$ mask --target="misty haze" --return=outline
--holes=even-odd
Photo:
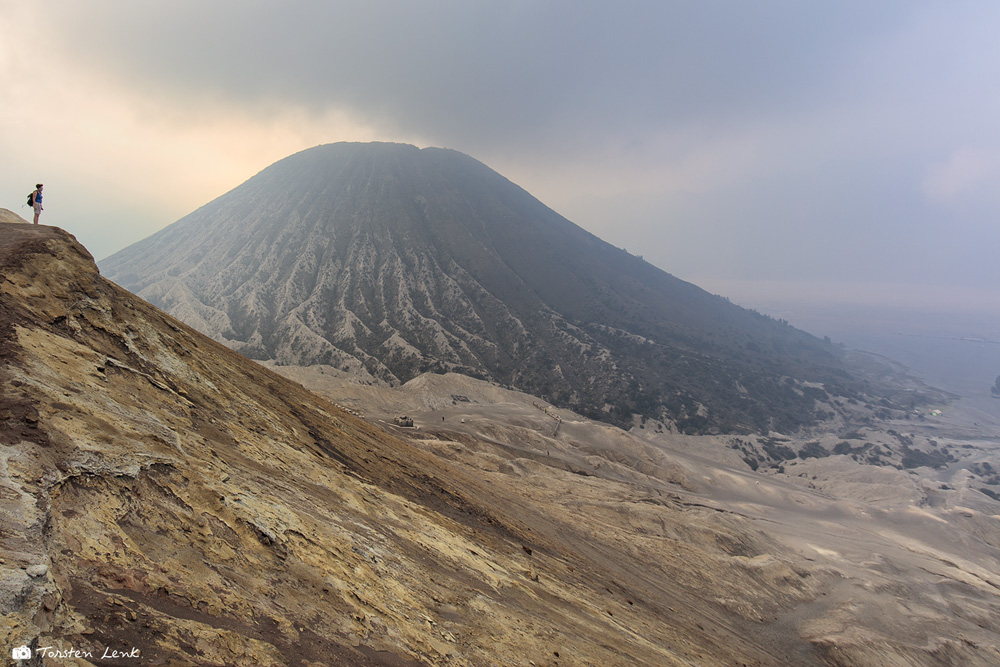
[[[992,666],[1000,664],[1000,271],[997,8],[988,3],[598,3],[151,2],[137,3],[7,3],[0,15],[0,75],[7,91],[0,136],[0,650],[9,665],[416,666]],[[44,182],[44,204],[24,197]]]

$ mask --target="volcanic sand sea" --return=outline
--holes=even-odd
[[[293,377],[440,456],[478,471],[499,487],[511,483],[568,524],[603,526],[598,532],[586,532],[592,548],[635,555],[635,550],[672,548],[653,558],[654,550],[641,557],[661,576],[686,578],[691,567],[709,577],[744,569],[775,578],[777,588],[804,582],[822,583],[812,601],[775,609],[747,590],[733,597],[715,597],[716,601],[748,613],[770,608],[768,621],[756,629],[767,643],[788,646],[788,637],[798,635],[820,649],[833,664],[983,664],[979,650],[1000,657],[988,617],[995,604],[998,533],[997,505],[979,489],[988,487],[968,469],[985,460],[999,467],[996,433],[961,401],[936,415],[889,422],[864,430],[864,437],[885,446],[901,434],[914,440],[933,438],[958,452],[960,460],[944,469],[864,465],[843,456],[788,461],[781,469],[750,470],[730,445],[732,436],[684,436],[651,426],[628,433],[463,376],[421,376],[401,388],[351,385],[350,380],[318,369],[275,368]],[[700,530],[710,530],[731,555],[729,562],[696,567],[686,557],[687,542]],[[751,546],[727,542],[727,521],[762,531],[771,544]],[[686,509],[682,516],[651,510],[669,497]],[[395,428],[391,415],[404,413],[416,419],[417,429]],[[716,511],[705,515],[687,513],[696,509]],[[802,654],[803,665],[817,656]],[[695,595],[686,604],[704,603]]]

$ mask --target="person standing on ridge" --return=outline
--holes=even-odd
[[[43,184],[36,184],[36,188],[32,194],[32,201],[34,212],[34,220],[33,224],[39,224],[39,218],[40,214],[43,209],[42,202],[43,196],[42,194]]]

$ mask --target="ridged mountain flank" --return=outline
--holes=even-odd
[[[741,308],[673,276],[581,229],[478,161],[455,151],[395,144],[341,143],[314,147],[277,162],[238,187],[163,230],[100,262],[104,275],[248,357],[291,365],[330,365],[396,384],[426,372],[458,372],[525,391],[596,418],[626,426],[638,417],[663,419],[686,431],[793,428],[823,416],[817,399],[857,395],[863,388],[848,372],[838,349],[780,321]]]
[[[730,573],[732,558],[719,541],[720,521],[712,508],[656,505],[638,529],[638,511],[606,511],[618,483],[549,468],[536,498],[524,494],[522,475],[471,469],[386,433],[182,324],[99,276],[91,255],[64,230],[40,225],[0,222],[0,591],[0,640],[8,657],[21,646],[30,659],[1,661],[3,665],[137,665],[395,667],[581,664],[608,666],[761,663],[810,650],[809,639],[796,635],[778,648],[759,641],[740,612],[721,610],[705,600],[742,595],[747,609],[813,600],[828,579],[821,571],[793,588],[757,566]],[[659,547],[624,553],[614,546],[669,525],[687,537],[683,558],[664,558]],[[748,520],[725,524],[732,543],[781,548]],[[667,480],[673,464],[662,455],[645,470]],[[639,486],[621,507],[637,506],[651,492]],[[571,456],[576,467],[600,457],[588,452]],[[594,507],[598,523],[580,519],[581,507]]]
[[[996,666],[1000,644],[996,483],[997,433],[978,416],[908,425],[906,434],[869,425],[841,435],[687,437],[648,428],[629,433],[467,376],[426,374],[400,388],[364,387],[345,380],[337,405],[197,332],[102,277],[87,250],[63,230],[42,225],[0,223],[0,642],[19,665],[182,665],[252,667],[372,667],[574,665],[665,667],[922,665]],[[390,425],[403,408],[420,429]],[[284,369],[332,377],[323,367]],[[824,446],[836,455],[815,459]]]

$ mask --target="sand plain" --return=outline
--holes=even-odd
[[[638,569],[649,579],[637,586],[669,595],[668,607],[690,609],[721,607],[752,624],[784,660],[841,665],[990,665],[1000,660],[1000,502],[988,495],[1000,481],[1000,431],[990,415],[957,401],[898,419],[878,421],[837,433],[768,434],[764,436],[684,436],[651,421],[629,432],[585,419],[530,396],[457,375],[424,375],[398,388],[353,384],[350,378],[327,368],[274,368],[374,423],[450,462],[456,462],[548,513],[563,539],[596,552],[595,559],[616,563],[623,579]],[[790,459],[752,470],[739,446],[774,438],[797,453],[815,442],[831,453],[839,442],[845,454]],[[900,465],[905,454],[926,451],[954,459],[936,467]],[[879,465],[850,453],[879,448]],[[393,420],[402,414],[414,419],[414,428],[398,427]]]

